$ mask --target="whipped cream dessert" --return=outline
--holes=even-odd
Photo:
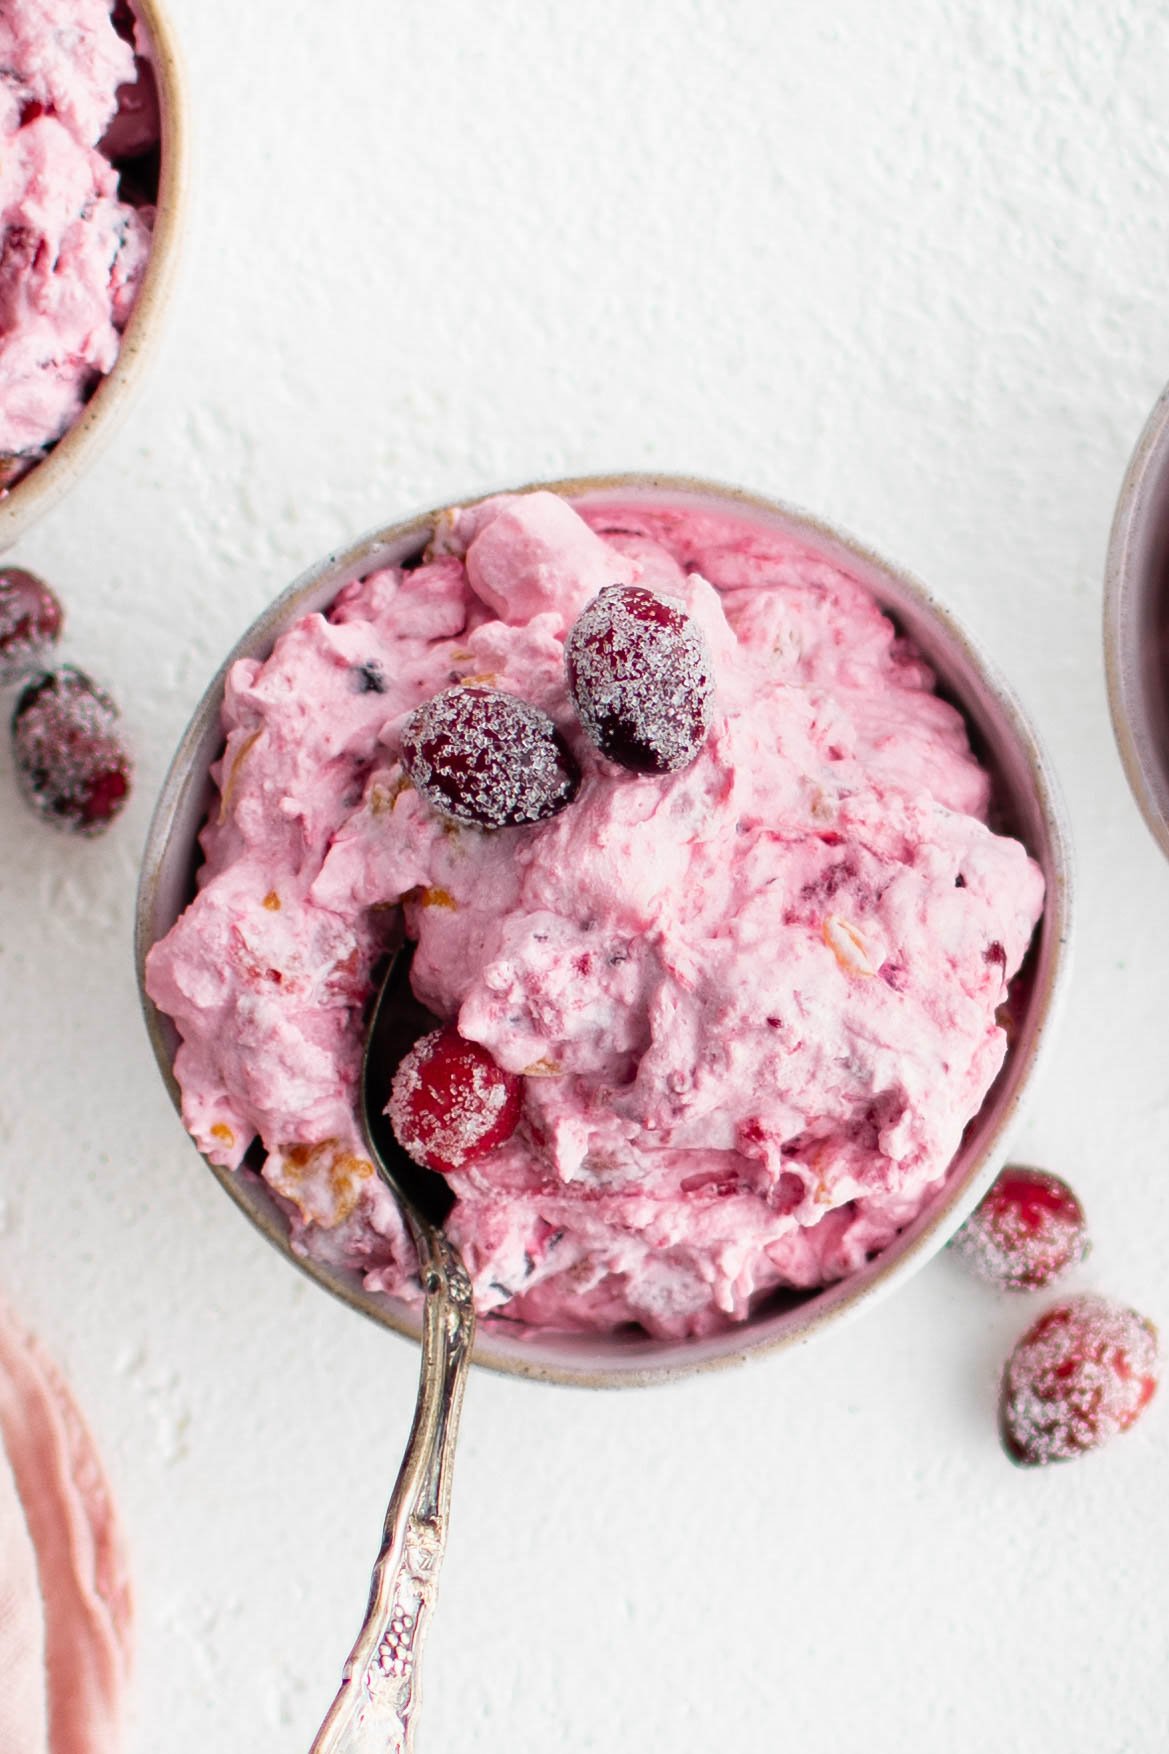
[[[148,149],[148,128],[157,126],[151,96],[141,89],[151,77],[127,37],[115,28],[110,0],[5,0],[0,9],[0,491],[18,481],[73,424],[98,381],[114,364],[149,252],[153,207],[125,199],[113,155],[139,156]]]
[[[298,1251],[361,1271],[372,1288],[416,1298],[414,1257],[394,1200],[372,1169],[357,1116],[364,1013],[378,962],[399,918],[416,946],[410,979],[421,1002],[520,1081],[520,1122],[509,1138],[448,1176],[456,1199],[446,1226],[471,1272],[479,1312],[559,1329],[638,1327],[657,1337],[697,1336],[743,1320],[774,1287],[814,1288],[853,1272],[912,1218],[937,1188],[1003,1060],[1007,1038],[996,1019],[1043,908],[1043,877],[1022,846],[986,826],[990,781],[971,753],[961,714],[934,694],[932,673],[843,563],[743,514],[590,499],[580,510],[544,491],[445,513],[421,565],[380,570],[343,589],[328,613],[301,618],[263,662],[239,660],[227,680],[218,804],[203,833],[197,897],[148,958],[147,989],[182,1035],[175,1066],[189,1132],[217,1165],[258,1167],[285,1207]],[[687,766],[635,773],[603,756],[573,710],[564,647],[582,611],[614,585],[644,587],[679,606],[703,637],[704,712]],[[416,709],[458,683],[504,690],[548,715],[579,769],[579,788],[546,820],[482,829],[433,808],[405,771],[402,734]]]

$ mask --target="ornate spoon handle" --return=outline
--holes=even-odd
[[[410,1214],[425,1295],[422,1360],[415,1418],[385,1521],[382,1547],[374,1567],[367,1615],[344,1669],[341,1687],[309,1754],[410,1754],[419,1703],[419,1664],[445,1546],[454,1446],[475,1325],[471,1285],[460,1258],[440,1231],[416,1223]]]

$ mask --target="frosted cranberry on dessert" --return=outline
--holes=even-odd
[[[84,835],[94,835],[107,828],[125,805],[130,789],[131,762],[117,730],[117,710],[110,698],[79,670],[66,667],[33,679],[20,694],[12,719],[12,736],[18,783],[27,802],[42,818],[56,826]]]
[[[1031,1290],[1044,1288],[1084,1259],[1090,1247],[1083,1208],[1073,1191],[1061,1178],[1039,1169],[1011,1166],[1004,1170],[974,1213],[957,1233],[951,1246],[960,1259],[984,1280],[1008,1290]]]
[[[33,573],[21,568],[0,568],[0,684],[14,681],[58,638],[63,622],[63,612],[59,601],[49,586]]]
[[[458,821],[491,828],[524,825],[544,820],[570,805],[579,790],[581,775],[575,758],[551,717],[533,705],[501,690],[480,686],[459,686],[445,690],[412,713],[402,732],[403,763],[415,786],[433,808]]]
[[[464,1039],[451,1024],[420,1038],[403,1058],[394,1075],[390,1101],[386,1109],[399,1144],[414,1161],[445,1176],[488,1154],[512,1136],[521,1116],[523,1078],[500,1067],[489,1052],[478,1043]]]
[[[591,741],[609,759],[638,773],[659,774],[683,769],[695,759],[707,734],[713,684],[710,657],[702,633],[680,604],[641,586],[613,586],[602,591],[585,609],[571,630],[565,649],[569,684],[582,725]]]
[[[1095,1449],[1133,1425],[1156,1392],[1159,1370],[1157,1332],[1154,1325],[1135,1311],[1099,1295],[1085,1294],[1048,1309],[1020,1340],[1007,1363],[1002,1385],[1000,1415],[1003,1444],[1013,1461],[1036,1467],[1073,1458]]]

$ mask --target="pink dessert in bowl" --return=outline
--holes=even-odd
[[[418,521],[362,544],[284,599],[212,690],[173,768],[146,854],[138,943],[157,1048],[199,1147],[250,1214],[319,1278],[395,1325],[410,1325],[414,1263],[397,1208],[370,1166],[356,1115],[363,1010],[392,923],[404,917],[418,997],[522,1084],[522,1119],[506,1140],[449,1175],[456,1200],[446,1225],[473,1277],[484,1361],[578,1379],[632,1380],[803,1334],[938,1247],[985,1185],[1050,1010],[1066,926],[1066,853],[1047,783],[1030,735],[961,638],[919,591],[837,537],[768,503],[693,483],[628,478],[491,499]],[[635,773],[604,755],[576,712],[564,649],[582,612],[611,586],[637,587],[672,603],[702,635],[712,680],[709,709],[681,767]],[[580,787],[546,819],[491,830],[456,820],[414,784],[402,757],[411,713],[459,684],[505,691],[548,716],[580,769]],[[195,896],[195,827],[210,805]],[[967,715],[934,691],[935,669]]]
[[[174,55],[155,0],[129,7],[120,0],[7,0],[0,15],[0,543],[9,543],[76,476],[99,434],[106,432],[137,375],[137,361],[154,330],[172,271],[184,164],[183,125]]]

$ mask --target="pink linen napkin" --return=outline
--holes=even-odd
[[[114,1754],[119,1745],[123,1698],[130,1665],[131,1598],[122,1544],[109,1492],[91,1437],[63,1379],[41,1347],[0,1308],[0,1754]]]

